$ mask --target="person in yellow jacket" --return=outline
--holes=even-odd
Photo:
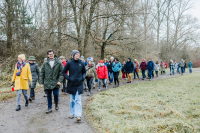
[[[16,109],[16,111],[19,111],[21,108],[20,104],[21,98],[21,94],[22,92],[26,101],[25,104],[26,108],[28,105],[28,96],[27,91],[29,88],[29,80],[31,84],[32,82],[32,77],[29,63],[26,63],[25,56],[24,54],[20,54],[18,57],[18,61],[15,67],[15,68],[12,80],[12,85],[13,87],[15,81],[15,89],[17,92],[17,105],[18,105]]]

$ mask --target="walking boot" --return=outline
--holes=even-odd
[[[29,103],[28,104],[28,100],[26,100],[25,105],[27,107]]]
[[[81,117],[78,116],[77,119],[77,121],[81,121]]]
[[[59,109],[58,104],[59,103],[55,103],[55,110],[58,110]]]
[[[47,110],[46,113],[47,114],[51,113],[52,111],[51,107],[50,109]]]
[[[21,106],[19,104],[16,109],[16,111],[17,111],[21,110]]]

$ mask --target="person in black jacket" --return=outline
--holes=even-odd
[[[113,73],[112,66],[114,58],[115,57],[111,57],[107,67],[108,69],[108,74],[109,80],[109,84],[112,84],[113,82]]]
[[[82,93],[83,95],[83,81],[85,80],[86,74],[85,64],[79,59],[80,57],[80,52],[77,50],[73,50],[72,52],[72,56],[73,58],[69,61],[68,62],[64,68],[62,72],[64,76],[68,81],[67,86],[67,93],[69,93],[70,97],[70,117],[72,120],[75,116],[77,119],[77,121],[81,121],[82,110],[81,95]],[[69,76],[65,73],[68,71],[69,72]]]
[[[35,61],[35,57],[34,56],[30,56],[29,59],[29,63],[31,71],[32,77],[32,85],[29,85],[30,91],[30,96],[29,101],[31,101],[35,99],[35,91],[34,90],[36,87],[37,80],[39,80],[39,76],[40,74],[39,68],[36,62]]]
[[[127,74],[128,78],[128,82],[126,83],[131,83],[131,75],[133,71],[134,65],[133,67],[133,63],[130,58],[128,58],[125,66],[125,70]]]

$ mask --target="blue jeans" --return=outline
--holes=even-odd
[[[101,89],[101,84],[103,80],[103,84],[105,85],[106,88],[107,86],[107,79],[99,79],[99,89]]]
[[[27,90],[17,90],[17,105],[20,105],[21,99],[21,93],[23,93],[25,101],[26,100],[28,100],[28,97]]]
[[[79,117],[77,116],[81,117],[82,113],[82,108],[81,97],[81,93],[79,96],[78,92],[77,90],[76,95],[69,94],[70,96],[70,115],[72,116]]]
[[[174,70],[173,67],[170,71],[171,76],[173,74],[174,76]]]
[[[184,67],[181,67],[181,73],[184,73]]]
[[[31,88],[30,93],[30,98],[36,97],[35,96],[34,88]]]
[[[54,100],[55,104],[58,104],[59,98],[59,88],[56,88],[52,90],[46,90],[47,94],[48,108],[49,109],[53,108],[52,107],[52,92],[53,90]]]
[[[179,66],[177,69],[177,73],[181,73],[179,71]]]
[[[144,80],[145,77],[145,70],[142,70],[142,74]]]
[[[189,73],[192,73],[192,69],[193,68],[189,67]]]
[[[108,75],[110,83],[113,83],[113,72],[109,72]]]
[[[148,70],[148,76],[150,80],[153,72],[153,71],[154,70]]]

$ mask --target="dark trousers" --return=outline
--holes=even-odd
[[[31,88],[30,93],[30,98],[36,97],[35,96],[34,88]]]
[[[152,71],[152,78],[154,78],[154,71]]]
[[[62,92],[67,92],[67,90],[66,79],[64,77],[63,82],[63,88]]]
[[[54,100],[55,104],[58,104],[59,98],[59,88],[54,88],[56,89],[51,90],[53,89],[46,90],[47,94],[47,96],[48,108],[51,109],[52,107],[52,92],[53,90]]]
[[[89,91],[90,93],[91,91],[91,87],[93,80],[93,78],[90,79],[86,78],[87,84]]]
[[[153,71],[154,70],[148,70],[148,76],[150,80],[153,72]]]
[[[145,77],[145,70],[142,70],[142,74],[144,80]]]
[[[135,69],[134,74],[134,79],[136,79],[136,74],[139,79],[139,77],[138,73]]]
[[[158,71],[154,71],[156,72],[156,76],[158,76]]]
[[[119,72],[114,72],[114,80],[115,86],[117,81],[118,83],[119,86],[119,82],[118,75],[119,77]]]
[[[181,67],[181,73],[184,73],[184,67]]]

